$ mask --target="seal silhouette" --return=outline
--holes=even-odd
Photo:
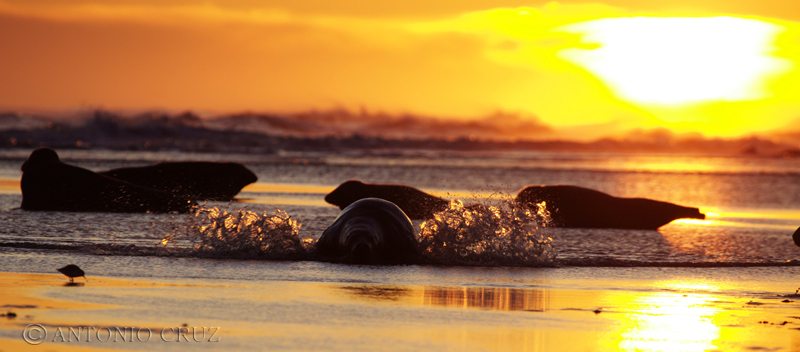
[[[165,192],[133,184],[95,173],[89,170],[61,162],[55,150],[41,146],[33,151],[21,168],[23,174],[21,180],[22,201],[21,208],[26,210],[41,211],[123,212],[154,212],[158,213],[177,212],[188,212],[196,204],[188,199]]]
[[[447,209],[449,201],[426,193],[410,186],[394,184],[378,184],[366,183],[356,180],[348,180],[340,185],[330,193],[325,196],[325,201],[344,209],[355,201],[366,198],[380,198],[391,202],[398,206],[410,219],[421,220],[432,218],[434,213]]]
[[[315,253],[320,259],[328,261],[361,264],[401,264],[414,262],[417,257],[418,245],[413,226],[410,220],[397,205],[383,199],[367,198],[356,201],[344,209],[335,220],[323,233],[316,243]]]
[[[163,162],[152,166],[125,168],[121,168],[100,172],[100,174],[131,183],[155,189],[180,195],[193,200],[230,201],[247,185],[257,181],[257,176],[251,171],[241,164],[229,162]]]
[[[666,202],[643,198],[619,198],[596,190],[570,185],[544,185],[542,186],[529,186],[521,189],[516,198],[517,202],[531,207],[543,201],[546,202],[546,209],[550,212],[551,226],[558,227],[589,228],[644,229],[656,229],[676,219],[685,218],[704,219],[705,215],[700,212],[698,208],[686,207]]]

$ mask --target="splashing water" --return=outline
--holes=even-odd
[[[161,242],[163,246],[188,240],[194,254],[200,256],[246,259],[273,259],[278,260],[306,258],[313,239],[300,239],[299,232],[301,224],[292,218],[284,211],[276,209],[273,215],[261,214],[245,209],[236,210],[200,207],[193,215],[188,218],[185,225],[164,236]]]
[[[506,202],[498,206],[489,206],[477,205],[466,207],[458,200],[452,200],[448,209],[434,215],[434,219],[421,223],[420,246],[422,255],[428,260],[437,264],[482,265],[554,266],[557,253],[550,237],[546,236],[542,228],[549,220],[549,215],[544,202],[540,203],[535,211],[511,201]]]
[[[477,265],[554,266],[557,252],[550,238],[541,229],[549,220],[549,214],[542,202],[535,211],[511,201],[495,206],[473,205],[466,208],[460,200],[452,200],[448,209],[436,214],[433,219],[422,222],[419,237],[419,248],[425,263],[447,265]],[[299,235],[301,224],[292,218],[284,211],[276,209],[273,215],[242,209],[234,210],[215,207],[200,207],[194,214],[189,216],[183,226],[175,226],[160,242],[165,247],[172,244],[176,255],[222,258],[283,260],[306,260],[311,258],[315,240],[309,238],[301,239]]]

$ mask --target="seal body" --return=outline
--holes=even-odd
[[[102,175],[86,169],[66,164],[60,161],[56,152],[49,148],[39,148],[33,151],[22,167],[21,189],[23,198],[21,208],[26,210],[43,211],[121,212],[154,212],[158,213],[177,212],[188,212],[196,204],[188,199],[165,192],[133,184]]]
[[[411,221],[399,207],[386,200],[374,198],[368,198],[356,201],[342,211],[332,224],[324,232],[316,243],[316,255],[321,259],[326,261],[363,264],[401,264],[414,262],[417,258],[418,244]]]
[[[447,209],[449,202],[444,199],[431,195],[412,187],[404,185],[388,184],[376,184],[366,183],[356,180],[350,180],[343,183],[325,197],[325,201],[338,207],[343,210],[355,201],[366,198],[380,198],[391,202],[398,206],[409,218],[417,220],[431,219],[434,213]]]
[[[671,203],[643,198],[621,198],[612,196],[596,190],[570,185],[530,186],[521,189],[516,198],[517,202],[525,205],[532,206],[544,201],[551,218],[551,226],[558,227],[591,228],[644,229],[656,229],[676,219],[685,218],[704,219],[705,215],[697,208],[685,207]]]
[[[195,200],[230,201],[247,185],[257,181],[257,176],[251,171],[241,164],[228,162],[163,162],[152,166],[114,169],[102,172],[100,174],[131,183],[171,193]]]

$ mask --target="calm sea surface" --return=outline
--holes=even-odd
[[[678,220],[655,231],[541,228],[535,231],[552,238],[559,264],[574,266],[620,265],[643,266],[673,265],[686,266],[720,266],[746,264],[783,265],[800,257],[800,250],[791,242],[791,234],[800,224],[800,158],[736,157],[515,152],[499,153],[428,151],[403,151],[328,155],[324,153],[261,155],[225,155],[167,152],[158,153],[79,150],[58,151],[63,161],[97,171],[118,167],[146,165],[161,161],[196,160],[234,161],[242,163],[259,175],[258,183],[247,187],[233,204],[204,204],[208,208],[251,211],[262,215],[281,210],[298,223],[300,237],[316,239],[338,214],[337,208],[324,202],[325,194],[349,178],[367,182],[406,184],[452,199],[500,206],[525,186],[533,184],[571,184],[596,189],[621,197],[646,197],[698,208],[708,216],[704,221]],[[0,219],[6,225],[0,232],[1,251],[46,251],[50,248],[72,249],[84,245],[114,245],[157,246],[166,232],[185,225],[188,215],[29,212],[18,209],[22,197],[17,183],[21,175],[19,168],[30,150],[5,150],[0,155],[0,177],[5,186],[0,194]],[[34,268],[10,265],[6,269],[14,271],[38,271]]]

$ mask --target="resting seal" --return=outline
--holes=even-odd
[[[530,206],[545,201],[552,220],[551,225],[555,227],[597,228],[638,229],[650,229],[654,230],[676,219],[687,218],[704,219],[705,215],[699,212],[699,208],[691,208],[665,202],[642,198],[619,198],[595,190],[569,185],[557,185],[553,186],[529,186],[522,189],[516,197],[516,202]]]
[[[383,199],[367,198],[355,202],[343,210],[330,227],[326,229],[316,243],[316,254],[323,260],[338,262],[365,264],[400,264],[413,262],[417,256],[418,244],[412,223],[399,207],[392,203]]]
[[[399,207],[410,219],[421,220],[432,218],[434,213],[447,209],[449,204],[447,200],[428,194],[410,186],[391,184],[374,184],[366,183],[356,180],[350,180],[343,183],[330,193],[325,196],[325,201],[331,204],[338,206],[341,210],[358,200],[366,198],[378,198],[390,201]]]
[[[56,152],[52,149],[42,147],[33,151],[22,167],[21,189],[23,198],[21,208],[26,210],[43,211],[127,212],[188,212],[195,205],[190,200],[165,192],[133,184],[101,175],[86,169],[66,164],[60,161]]]
[[[102,172],[100,174],[131,183],[163,191],[181,195],[190,199],[197,200],[230,201],[247,185],[257,180],[256,175],[241,164],[226,162],[163,162],[152,166],[114,169]]]

